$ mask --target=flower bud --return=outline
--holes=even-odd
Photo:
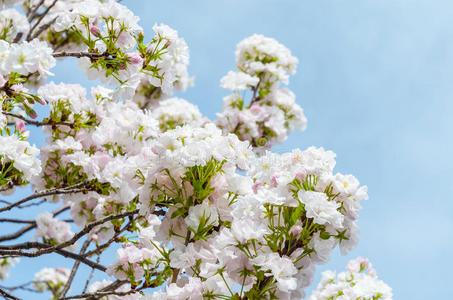
[[[36,119],[37,117],[37,116],[36,112],[32,110],[32,112],[31,110],[28,114],[32,119]]]
[[[47,103],[43,98],[39,97],[38,98],[37,96],[36,101],[42,105],[47,105]]]
[[[3,87],[6,83],[7,82],[4,78],[4,77],[0,75],[0,87]]]
[[[146,53],[149,54],[150,54],[154,51],[154,47],[152,46],[148,46],[146,49]]]
[[[128,60],[133,64],[141,64],[143,61],[142,57],[137,53],[131,53],[133,54],[128,54]]]
[[[301,225],[302,224],[297,223],[295,224],[290,228],[289,233],[295,236],[299,236],[301,233],[303,229]]]
[[[307,175],[305,171],[304,172],[300,172],[296,173],[296,178],[300,180],[305,180],[306,176]]]
[[[98,36],[100,35],[100,31],[98,27],[93,25],[90,26],[90,31],[94,36]]]
[[[26,130],[26,126],[24,122],[25,121],[19,120],[15,120],[15,126],[18,131],[19,132],[21,133],[25,131]]]

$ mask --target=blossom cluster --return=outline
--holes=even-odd
[[[56,123],[64,122],[71,125],[61,125],[50,128],[49,132],[48,144],[41,148],[42,176],[35,179],[34,184],[36,188],[59,188],[90,181],[90,189],[86,195],[80,194],[65,195],[64,199],[71,207],[71,213],[77,226],[84,226],[88,223],[108,215],[123,212],[130,208],[129,204],[136,196],[136,184],[134,178],[139,165],[146,161],[150,151],[146,146],[148,140],[158,134],[158,122],[152,117],[150,112],[140,110],[134,102],[114,102],[109,96],[109,90],[101,87],[93,88],[91,98],[87,99],[85,89],[78,85],[57,84],[51,83],[41,87],[38,92],[49,104],[51,108],[49,120]],[[113,234],[113,224],[107,223],[97,229],[99,241],[111,238]],[[57,201],[58,197],[48,200]]]
[[[225,131],[237,134],[241,140],[247,140],[258,149],[269,149],[273,144],[283,142],[294,129],[305,130],[307,121],[302,108],[295,103],[295,95],[289,90],[285,88],[279,88],[280,83],[288,84],[290,74],[294,74],[298,61],[287,48],[273,39],[256,34],[239,42],[236,52],[236,60],[237,72],[230,71],[221,81],[221,86],[225,89],[235,91],[230,95],[225,97],[222,112],[218,114],[217,124]],[[250,90],[252,94],[250,102],[247,106],[242,91]]]
[[[37,257],[55,249],[118,280],[86,283],[87,292],[106,299],[299,299],[305,296],[305,288],[312,283],[317,265],[329,261],[331,252],[338,246],[344,255],[358,244],[359,230],[356,224],[361,201],[367,199],[367,190],[354,176],[334,173],[335,153],[316,147],[279,154],[269,152],[271,146],[284,141],[294,129],[305,130],[306,119],[292,92],[280,85],[289,83],[289,76],[294,74],[298,61],[285,46],[270,38],[255,34],[239,43],[236,52],[236,72],[231,71],[221,79],[221,86],[234,92],[223,99],[225,104],[216,121],[207,120],[196,106],[181,98],[172,97],[172,92],[184,90],[193,83],[188,74],[189,54],[187,44],[174,29],[162,24],[153,26],[154,35],[148,43],[136,15],[114,0],[52,1],[3,1],[6,5],[22,4],[26,17],[14,8],[0,10],[0,160],[1,164],[0,191],[9,193],[14,187],[31,183],[36,193],[30,200],[43,196],[50,205],[61,205],[58,211],[40,213],[31,223],[36,229],[33,239],[40,248],[32,250]],[[80,84],[45,82],[57,60],[75,56],[88,79],[99,80],[103,85],[92,88],[89,94]],[[326,295],[336,288],[336,298],[345,295],[363,295],[353,289],[371,287],[372,270],[365,274],[351,262],[349,273],[337,280],[335,287],[318,293]],[[70,270],[46,268],[37,273],[33,284],[40,291],[50,290],[54,297],[65,297]],[[26,125],[42,126],[47,142],[39,149],[30,145]],[[115,260],[104,267],[99,263],[102,253],[116,244]],[[47,107],[48,114],[39,119],[33,106],[36,102]],[[75,226],[54,217],[67,209]],[[0,273],[3,277],[13,260],[4,258]],[[0,250],[20,255],[25,253],[13,247]],[[147,288],[161,288],[150,295],[141,295]],[[76,253],[82,235],[86,240],[80,252]],[[249,93],[251,100],[246,104],[245,97]]]
[[[111,273],[119,279],[132,278],[134,282],[139,278],[160,270],[162,275],[168,266],[190,276],[189,282],[182,277],[168,286],[166,293],[175,299],[184,299],[189,295],[204,296],[218,294],[226,295],[229,286],[239,286],[241,291],[250,297],[269,297],[273,296],[295,298],[304,296],[304,288],[310,284],[313,278],[316,264],[328,262],[331,251],[338,245],[345,254],[358,243],[358,229],[354,222],[362,200],[367,198],[366,187],[360,187],[358,181],[352,175],[332,174],[335,163],[333,152],[315,148],[279,155],[268,152],[257,158],[245,142],[240,142],[236,136],[231,134],[225,136],[212,123],[198,129],[187,125],[166,132],[154,140],[151,151],[155,156],[150,158],[151,165],[143,175],[143,183],[139,197],[139,207],[142,215],[157,214],[164,215],[163,219],[155,222],[145,235],[149,244],[143,243],[143,236],[137,245],[129,245],[117,252],[118,262],[111,266]],[[143,265],[146,260],[160,263],[150,268],[150,264]],[[246,175],[238,175],[238,167],[246,171]],[[150,256],[150,249],[157,249],[155,256]]]
[[[0,39],[5,41],[12,42],[17,34],[23,34],[29,31],[30,25],[26,17],[13,8],[9,9],[5,9],[0,11]]]
[[[53,245],[57,245],[61,243],[65,242],[71,239],[74,235],[71,229],[69,224],[63,221],[54,218],[50,212],[45,212],[38,215],[36,219],[37,228],[36,230],[34,239],[36,240],[40,238],[45,242]],[[74,250],[78,249],[76,244],[75,244],[68,248]]]
[[[4,257],[0,259],[0,280],[6,280],[8,277],[10,268],[11,268],[16,264],[20,261],[19,260],[18,258]]]
[[[16,185],[25,185],[31,180],[33,176],[39,174],[41,171],[40,161],[38,157],[40,152],[38,148],[29,144],[29,142],[25,140],[26,135],[22,134],[14,134],[8,135],[6,130],[3,135],[0,136],[0,161],[1,165],[0,186],[0,190],[11,192],[13,187]]]
[[[33,281],[33,285],[39,292],[50,291],[54,297],[50,297],[50,299],[55,299],[55,296],[58,296],[61,291],[63,290],[64,286],[68,280],[70,273],[70,269],[60,268],[44,268],[36,273]]]
[[[308,299],[309,300],[366,300],[392,300],[392,289],[381,280],[377,278],[376,273],[368,259],[358,257],[348,263],[346,272],[342,272],[337,275],[332,271],[323,272],[321,282],[319,283],[317,288]]]

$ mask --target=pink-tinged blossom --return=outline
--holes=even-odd
[[[359,299],[370,300],[374,299],[393,300],[392,289],[381,280],[377,278],[376,272],[372,268],[371,263],[366,259],[360,257],[350,261],[348,264],[346,272],[342,272],[337,275],[331,271],[327,271],[323,272],[321,281],[308,299],[313,300],[342,299]]]

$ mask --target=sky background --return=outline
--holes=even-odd
[[[347,261],[358,256],[368,257],[377,270],[378,276],[392,287],[395,300],[453,299],[452,275],[453,225],[453,162],[451,158],[453,130],[453,1],[381,0],[377,1],[355,0],[289,0],[167,1],[153,1],[125,0],[124,4],[140,17],[145,33],[152,34],[152,24],[163,22],[176,29],[188,44],[191,52],[190,74],[195,77],[195,85],[180,96],[198,105],[202,113],[213,120],[222,107],[222,98],[229,93],[219,87],[219,79],[234,67],[236,43],[256,32],[274,38],[290,49],[300,60],[297,73],[290,80],[289,88],[293,90],[308,119],[308,129],[303,132],[294,132],[286,142],[273,148],[277,152],[286,152],[296,148],[304,149],[312,145],[334,151],[337,155],[336,172],[352,174],[369,187],[369,200],[364,201],[359,223],[362,235],[358,248],[344,258],[335,250],[331,262],[318,268],[314,286],[318,284],[321,271],[327,269],[344,270]],[[48,256],[38,263],[25,259],[12,271],[10,283],[22,282],[44,266],[59,266],[64,260],[57,256]],[[55,70],[55,80],[82,84],[88,87],[94,84],[85,79],[72,60],[60,64]],[[83,268],[80,281],[88,270]]]

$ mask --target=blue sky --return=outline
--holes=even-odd
[[[453,117],[453,1],[381,0],[377,1],[355,0],[291,0],[206,1],[192,0],[152,1],[124,0],[125,4],[141,17],[141,25],[150,35],[154,22],[165,23],[176,29],[186,39],[191,51],[190,73],[195,77],[195,86],[180,96],[197,104],[202,112],[212,119],[220,109],[226,92],[219,87],[219,79],[233,68],[235,44],[252,33],[260,33],[276,39],[288,47],[300,61],[297,74],[292,77],[289,88],[293,90],[308,119],[307,131],[293,133],[285,143],[274,148],[278,153],[313,145],[322,146],[337,153],[337,172],[354,175],[364,184],[368,185],[370,199],[364,203],[359,223],[362,233],[362,238],[356,250],[344,258],[336,251],[329,263],[318,268],[317,284],[321,270],[330,269],[343,270],[348,259],[361,255],[370,258],[377,270],[379,277],[393,287],[395,299],[425,300],[430,299],[449,299],[453,297],[452,275],[453,223],[453,159]],[[72,60],[57,67],[55,80],[92,85],[83,78]],[[25,273],[42,268],[25,259],[14,271],[10,279],[17,283]],[[42,263],[56,266],[63,259],[53,256]]]

